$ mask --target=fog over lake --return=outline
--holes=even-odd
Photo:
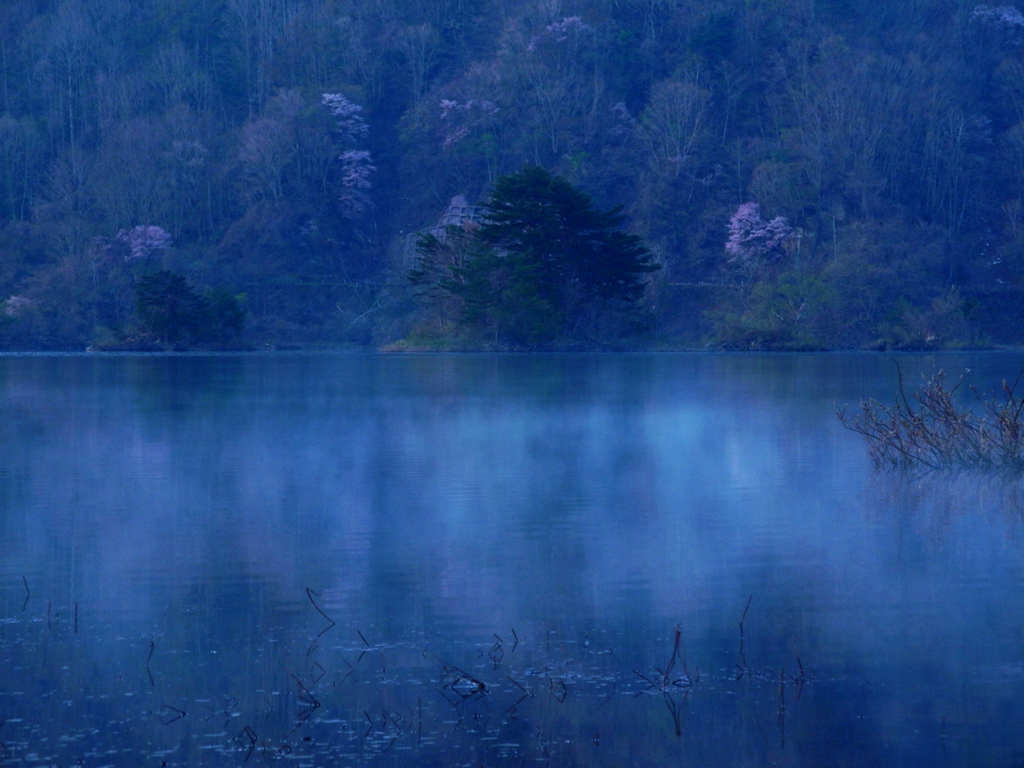
[[[0,763],[16,765],[235,765],[288,761],[308,766],[1019,765],[1024,758],[1024,516],[1024,485],[1005,477],[881,474],[871,467],[862,438],[839,425],[834,407],[872,397],[888,402],[897,394],[895,361],[882,355],[384,355],[284,354],[165,356],[0,356]],[[900,356],[905,381],[916,383],[940,367],[993,393],[1024,364],[1019,355],[988,353]]]

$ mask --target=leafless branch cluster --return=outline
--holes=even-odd
[[[965,384],[968,369],[952,387],[946,387],[944,371],[940,370],[930,378],[908,399],[905,393],[902,373],[897,365],[900,392],[894,405],[884,405],[872,399],[861,402],[861,413],[849,415],[846,408],[836,409],[837,416],[845,427],[863,435],[868,441],[870,456],[876,467],[897,469],[922,468],[933,470],[970,469],[988,471],[1024,472],[1024,424],[1022,420],[1024,400],[1015,393],[1024,370],[1011,385],[1004,380],[1002,398],[981,395],[975,387],[969,387],[975,398],[971,407],[962,407],[958,402],[957,391]]]

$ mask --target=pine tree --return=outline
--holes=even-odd
[[[473,236],[479,246],[465,263],[453,270],[455,278],[442,281],[439,287],[461,297],[464,307],[463,321],[487,327],[500,339],[516,345],[530,345],[562,338],[587,337],[611,315],[629,314],[643,295],[648,275],[659,268],[640,237],[620,230],[624,220],[620,209],[596,210],[590,197],[567,181],[535,166],[498,179],[486,203],[483,222]]]

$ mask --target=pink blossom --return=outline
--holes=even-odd
[[[580,16],[564,17],[562,21],[551,24],[546,27],[546,32],[554,37],[559,42],[566,40],[571,32],[577,31],[581,32],[588,31],[592,31],[593,27],[583,22]]]
[[[9,317],[18,317],[36,305],[36,302],[29,298],[24,296],[12,296],[6,301],[5,314]]]
[[[453,131],[446,134],[443,143],[444,148],[449,148],[464,138],[469,134],[469,129],[465,126],[459,126]]]
[[[352,143],[357,139],[365,137],[369,131],[369,127],[360,115],[362,107],[347,99],[344,95],[336,93],[322,93],[322,103],[327,106],[336,120],[338,131],[346,142]]]
[[[770,261],[777,260],[781,254],[783,245],[792,233],[792,229],[784,217],[779,216],[767,222],[761,217],[758,203],[751,202],[740,205],[730,219],[728,227],[729,235],[725,248],[730,257],[729,261],[733,263],[750,264],[760,261]]]
[[[370,206],[370,199],[367,192],[372,186],[369,178],[376,169],[372,162],[370,152],[363,150],[347,150],[341,154],[342,166],[342,190],[340,196],[341,207],[346,216],[353,217],[368,210]]]
[[[458,107],[458,102],[450,99],[442,99],[440,103],[441,109],[441,119],[447,119],[450,112]]]
[[[349,147],[338,156],[342,162],[341,191],[339,197],[340,206],[345,216],[353,218],[369,209],[370,201],[368,191],[372,186],[370,178],[376,169],[369,151]],[[338,131],[346,144],[352,145],[368,134],[369,128],[360,115],[362,107],[352,102],[340,94],[323,93],[322,98],[323,102],[330,110],[337,122]]]
[[[480,99],[470,99],[463,103],[450,99],[442,99],[440,103],[441,109],[441,119],[450,126],[445,135],[443,146],[448,149],[470,134],[472,128],[483,123],[498,113],[500,109],[494,101]]]
[[[564,18],[547,26],[542,34],[532,37],[527,47],[528,51],[533,52],[539,43],[545,40],[552,40],[556,42],[564,42],[573,33],[589,32],[593,31],[593,27],[587,24],[578,15]]]
[[[377,168],[371,163],[370,153],[365,150],[348,150],[341,154],[344,169],[342,183],[346,186],[354,188],[370,188],[369,175]]]
[[[619,119],[625,122],[628,121],[633,121],[632,115],[624,102],[619,102],[612,106],[611,110],[616,113]]]
[[[979,5],[974,8],[970,20],[986,23],[996,27],[1019,30],[1024,29],[1024,16],[1017,8],[1010,6],[991,7],[986,5]]]
[[[125,260],[131,260],[147,258],[156,251],[169,249],[172,244],[171,235],[161,227],[154,225],[141,225],[128,230],[120,230],[116,239],[129,246],[129,254]]]

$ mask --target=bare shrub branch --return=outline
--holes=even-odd
[[[968,469],[1019,473],[1024,471],[1024,425],[1021,420],[1024,401],[1015,393],[1024,371],[1010,384],[1003,382],[1003,397],[998,399],[980,394],[975,387],[969,387],[977,402],[973,408],[958,405],[956,392],[966,381],[968,369],[953,386],[947,389],[944,370],[938,371],[909,398],[905,393],[902,372],[897,364],[899,396],[894,405],[886,405],[873,400],[862,401],[860,412],[851,416],[845,408],[837,408],[836,414],[843,426],[864,436],[868,443],[869,455],[876,467],[896,469],[921,468],[933,470]]]

